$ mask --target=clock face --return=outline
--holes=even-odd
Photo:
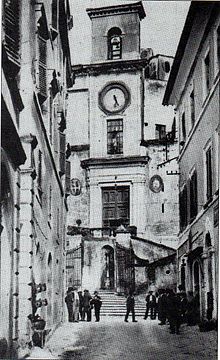
[[[130,96],[129,92],[125,86],[121,84],[117,83],[113,83],[108,85],[103,89],[99,95],[99,105],[104,112],[109,113],[118,113],[123,111],[128,105],[130,101]]]

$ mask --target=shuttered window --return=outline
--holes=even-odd
[[[190,180],[190,220],[193,220],[196,216],[198,211],[197,196],[197,174],[195,170]]]
[[[19,46],[20,35],[19,30],[19,1],[17,0],[4,0],[3,26],[4,32],[4,45],[9,59],[16,63],[18,65],[20,65]]]
[[[56,29],[57,31],[57,27],[58,11],[57,0],[52,0],[51,8],[52,12],[52,25],[53,29]]]
[[[206,188],[207,200],[209,200],[212,196],[212,154],[211,145],[206,152]]]
[[[71,178],[70,180],[71,176],[71,165],[70,161],[66,161],[66,165],[65,180],[65,190],[66,194],[70,194],[70,182]]]
[[[191,121],[192,127],[194,126],[195,120],[195,103],[194,90],[193,90],[190,95],[190,105]]]
[[[180,216],[180,229],[181,231],[184,230],[187,225],[187,186],[185,185],[183,189],[180,193],[179,198]]]
[[[48,97],[47,96],[47,41],[43,38],[40,36],[38,36],[38,67],[39,65],[38,72],[39,70],[38,79],[38,86],[40,95],[44,98]]]
[[[66,166],[66,157],[65,153],[66,147],[66,135],[60,132],[59,131],[60,147],[60,176],[64,175],[65,174]]]

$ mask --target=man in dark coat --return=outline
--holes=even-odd
[[[88,290],[84,290],[83,303],[84,301],[84,308],[87,318],[87,322],[90,322],[91,320],[91,314],[92,316],[91,310],[91,306],[90,302],[92,298],[92,297],[89,292]]]
[[[164,289],[159,289],[158,307],[158,320],[160,320],[159,326],[160,325],[164,325],[166,324],[167,310],[166,294]]]
[[[150,316],[152,320],[156,319],[156,298],[153,294],[153,291],[149,291],[149,293],[146,297],[146,310],[144,318],[145,320],[147,319],[149,310],[150,310]]]
[[[181,322],[181,305],[179,296],[176,295],[173,290],[170,289],[168,292],[167,299],[167,313],[170,326],[170,333],[173,334],[179,334],[179,330]]]
[[[68,314],[68,320],[69,322],[73,322],[73,301],[74,303],[73,288],[71,287],[69,287],[67,291],[67,296],[66,294],[65,301],[67,306]]]
[[[94,321],[99,322],[100,320],[100,311],[102,303],[101,298],[98,294],[98,293],[96,290],[94,293],[94,296],[90,302],[91,305],[94,305],[95,314],[96,320]]]
[[[130,290],[126,302],[127,311],[125,316],[125,320],[123,321],[128,322],[128,318],[130,311],[132,314],[132,322],[138,322],[135,319],[135,312],[134,308],[135,306],[135,302],[134,295],[132,290]]]

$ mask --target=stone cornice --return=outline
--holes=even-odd
[[[120,71],[120,72],[124,71],[128,72],[129,71],[137,71],[137,70],[141,71],[146,65],[148,61],[145,59],[136,59],[134,60],[119,60],[115,61],[115,60],[108,61],[97,63],[81,65],[76,65],[72,66],[72,72],[73,72],[75,76],[80,76],[90,74],[94,75],[110,73]]]
[[[113,15],[117,14],[134,13],[138,13],[140,20],[142,20],[146,15],[146,14],[141,1],[137,3],[135,3],[118,5],[95,8],[90,8],[86,9],[87,12],[90,19],[105,16]]]
[[[109,167],[118,165],[119,166],[141,165],[143,165],[148,164],[149,158],[145,156],[134,156],[128,157],[130,156],[126,157],[122,157],[118,158],[119,157],[111,158],[92,158],[81,161],[81,164],[82,168],[87,168],[93,166],[102,166]]]

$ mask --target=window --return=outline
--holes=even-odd
[[[217,52],[218,66],[219,71],[220,69],[220,24],[217,29]]]
[[[39,189],[42,189],[42,153],[39,149],[38,156],[38,169],[37,184]]]
[[[207,200],[211,199],[212,195],[212,150],[210,145],[209,147],[206,151],[205,158],[206,156],[206,196]]]
[[[115,27],[111,29],[110,29],[108,33],[108,58],[109,60],[120,59],[122,58],[122,39],[121,35],[122,33],[120,29]]]
[[[38,36],[38,86],[41,103],[46,99],[47,95],[47,42],[45,39],[40,36]]]
[[[42,153],[39,149],[38,156],[38,166],[37,183],[38,191],[40,203],[41,205],[42,197],[42,193],[43,195],[42,188]]]
[[[180,230],[183,231],[187,225],[187,185],[185,185],[179,195],[179,200],[180,218]]]
[[[49,198],[48,211],[49,209],[48,214],[48,222],[50,223],[52,215],[52,188],[50,185],[49,192]]]
[[[59,132],[60,151],[60,176],[64,175],[65,174],[66,166],[66,135],[61,132]]]
[[[182,115],[181,123],[182,127],[182,139],[185,143],[186,137],[186,128],[185,115],[185,111]]]
[[[58,10],[57,5],[57,0],[52,0],[51,8],[52,16],[52,25],[53,29],[56,29],[57,31],[57,23],[58,15],[57,17],[58,13],[57,15]]]
[[[161,140],[166,138],[166,125],[156,124],[155,133],[155,138]]]
[[[210,89],[211,85],[211,77],[210,60],[210,51],[208,51],[205,57],[204,62],[204,88],[205,94],[204,98],[207,95]]]
[[[11,64],[10,68],[7,69],[11,72],[15,71],[14,76],[18,70],[20,65],[19,46],[20,35],[19,30],[19,0],[4,0],[3,21],[3,31],[4,40],[3,44],[7,54],[8,60],[10,60]]]
[[[71,178],[71,165],[70,161],[66,161],[66,165],[65,178],[65,191],[66,195],[69,194],[70,194]]]
[[[191,122],[193,128],[195,121],[195,103],[194,90],[193,90],[190,95],[190,106]]]
[[[122,119],[118,119],[116,120],[108,120],[107,123],[107,153],[110,154],[122,154],[123,152],[123,121]]]
[[[197,194],[197,173],[198,172],[194,171],[191,177],[190,182],[190,220],[193,220],[196,216],[198,211]]]

